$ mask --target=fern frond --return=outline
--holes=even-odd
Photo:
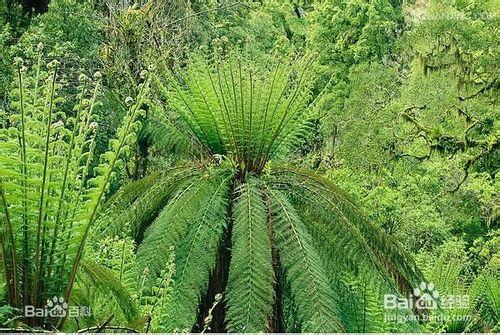
[[[308,105],[311,99],[310,92],[311,80],[309,71],[313,58],[308,57],[280,66],[271,74],[269,69],[258,70],[250,63],[230,56],[218,63],[208,63],[198,56],[194,56],[190,65],[182,74],[182,80],[172,71],[165,73],[166,83],[157,78],[157,86],[170,107],[176,111],[188,137],[196,138],[203,151],[211,155],[215,154],[231,156],[243,171],[261,172],[268,159],[277,155],[283,144],[299,134],[309,115]]]
[[[110,150],[102,155],[102,162],[96,169],[96,176],[89,181],[94,187],[90,188],[87,196],[91,201],[87,209],[89,213],[82,228],[75,257],[73,261],[65,296],[68,300],[70,295],[89,232],[95,221],[98,210],[102,204],[102,200],[114,175],[114,168],[121,163],[121,157],[123,153],[129,150],[131,144],[135,142],[137,132],[141,124],[137,120],[138,116],[143,112],[141,107],[149,88],[149,77],[144,82],[139,85],[139,92],[136,103],[131,104],[124,118],[122,126],[117,129],[117,139],[110,140]]]
[[[84,287],[79,287],[78,282],[72,292],[71,300],[72,304],[80,306],[91,306],[92,300],[90,296],[89,297],[89,292],[88,288]],[[91,315],[85,318],[85,324],[89,326],[94,325],[98,323],[95,313],[90,313]],[[75,320],[68,319],[66,326],[70,329],[78,329],[82,325],[76,324]],[[83,282],[83,280],[80,281]]]
[[[232,254],[227,289],[227,319],[229,332],[265,332],[268,328],[268,321],[271,314],[274,294],[274,273],[272,263],[270,238],[268,231],[266,207],[260,191],[253,180],[249,180],[236,190],[239,195],[233,207]]]
[[[5,275],[3,282],[12,284],[7,286],[7,295],[9,300],[15,308],[19,303],[18,272],[17,255],[16,246],[10,214],[9,206],[7,203],[3,186],[0,179],[0,203],[3,209],[2,214],[2,220],[3,224],[0,228],[0,240],[2,264],[3,265],[0,273],[4,273]]]
[[[498,265],[499,255],[498,251],[493,257],[486,269],[474,280],[469,291],[470,301],[471,306],[469,312],[471,316],[465,328],[465,332],[482,332],[486,331],[497,332],[500,330],[500,282],[498,279]]]
[[[115,207],[114,210],[122,210],[130,206],[135,201],[144,193],[151,187],[156,184],[161,177],[161,175],[159,172],[155,172],[148,175],[141,179],[132,181],[126,184],[121,186],[119,190],[110,197],[106,202],[106,208]],[[105,216],[103,212],[99,213],[99,217]],[[111,212],[108,208],[105,212]]]
[[[22,65],[22,59],[18,63],[18,80],[8,98],[8,123],[2,120],[0,130],[1,211],[4,255],[8,280],[9,304],[14,306],[33,305],[41,308],[49,296],[65,294],[65,299],[69,298],[90,229],[105,196],[116,167],[120,165],[121,154],[129,149],[139,125],[136,121],[147,90],[147,79],[141,85],[141,92],[136,103],[131,106],[122,126],[118,130],[118,139],[112,140],[109,151],[104,154],[93,178],[89,179],[89,170],[93,159],[96,132],[98,125],[94,120],[93,110],[100,91],[100,75],[96,74],[93,84],[84,74],[79,77],[73,111],[67,114],[68,103],[62,95],[61,85],[57,79],[57,60],[42,67],[40,52],[38,65],[33,72]],[[25,320],[32,325],[45,324],[48,320],[41,318],[29,318]],[[17,266],[12,266],[17,257]]]
[[[176,247],[178,243],[186,233],[192,218],[196,213],[197,206],[207,191],[207,182],[201,178],[193,178],[184,183],[174,195],[166,207],[165,206],[158,216],[145,233],[145,237],[137,251],[138,265],[143,268],[147,268],[155,279],[160,275],[161,270],[165,265],[165,259],[168,258],[170,247]]]
[[[350,222],[356,229],[343,230],[351,236],[357,229],[363,240],[357,238],[358,243],[369,247],[361,250],[369,251],[368,256],[373,255],[377,267],[390,275],[394,280],[401,292],[405,294],[410,294],[415,286],[424,280],[424,276],[417,267],[411,256],[395,241],[372,223],[359,209],[352,199],[341,190],[330,182],[310,172],[301,169],[284,167],[279,167],[273,171],[273,175],[278,177],[280,183],[304,196],[302,200],[307,207],[307,199],[317,201],[322,205],[311,208],[312,213],[323,213],[317,217],[325,224],[324,233],[331,229],[335,233],[335,224],[332,225],[331,217],[338,218],[344,224]]]
[[[350,221],[343,213],[336,210],[332,210],[332,206],[336,208],[330,195],[308,185],[302,184],[287,177],[285,182],[291,184],[286,187],[278,181],[275,185],[280,188],[289,195],[300,216],[313,238],[313,242],[316,248],[321,251],[322,258],[328,266],[328,274],[332,282],[343,280],[343,272],[359,274],[363,273],[363,277],[373,281],[384,282],[387,276],[387,272],[378,260],[368,243],[355,224]],[[385,289],[396,291],[395,285],[389,285]]]
[[[179,186],[177,191],[168,204],[161,212],[151,226],[146,230],[145,237],[138,250],[137,254],[139,266],[143,268],[147,267],[153,279],[157,278],[164,267],[170,253],[170,247],[176,248],[181,240],[186,236],[192,223],[196,221],[200,214],[200,210],[209,211],[210,204],[206,204],[206,199],[211,197],[214,191],[214,185],[210,175],[205,175],[200,177],[194,177],[186,181]],[[214,174],[218,174],[215,170]]]
[[[266,193],[270,201],[269,209],[271,216],[271,227],[276,245],[279,251],[280,260],[290,284],[292,293],[297,306],[303,332],[335,332],[342,331],[343,327],[339,320],[332,291],[320,257],[314,247],[312,239],[305,226],[284,194],[279,191],[267,188]]]
[[[283,314],[283,325],[286,332],[293,333],[300,333],[302,328],[301,321],[302,321],[299,315],[298,307],[296,302],[293,297],[293,293],[291,287],[290,282],[285,276],[285,272],[281,270],[280,275],[282,290],[282,294],[281,294]]]
[[[145,125],[141,130],[140,134],[143,140],[146,139],[157,147],[170,154],[173,154],[179,156],[188,157],[197,153],[196,142],[195,140],[188,136],[188,132],[179,125],[174,119],[170,120],[163,119],[153,116],[151,116]]]
[[[172,169],[168,175],[164,175],[159,173],[153,173],[142,179],[132,182],[120,189],[115,196],[108,201],[106,208],[97,221],[93,234],[96,241],[107,236],[113,236],[130,233],[132,237],[140,240],[146,228],[154,219],[175,191],[184,181],[193,177],[198,173],[195,168],[191,167],[180,166]],[[124,231],[124,226],[129,229]]]
[[[227,224],[227,208],[231,183],[232,173],[223,170],[216,174],[211,182],[205,186],[205,197],[196,204],[196,211],[191,218],[187,235],[180,242],[177,251],[176,270],[172,298],[175,302],[175,306],[170,306],[160,324],[165,331],[189,329],[195,324],[199,302],[208,285],[209,277],[215,267],[216,257],[219,247],[219,243]]]
[[[91,283],[90,287],[105,289],[106,292],[111,292],[113,296],[116,300],[121,310],[128,321],[136,319],[139,316],[137,307],[130,294],[120,281],[114,274],[112,271],[100,265],[89,260],[83,259],[80,264],[80,269],[79,276],[84,276],[86,281]]]

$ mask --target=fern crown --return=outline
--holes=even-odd
[[[174,110],[180,121],[177,125],[190,145],[200,151],[212,156],[217,160],[226,158],[233,162],[243,174],[249,172],[259,174],[269,160],[293,146],[306,131],[312,105],[310,90],[312,82],[309,69],[312,65],[313,57],[306,57],[295,62],[280,62],[260,71],[238,58],[230,57],[214,64],[206,62],[199,57],[195,57],[189,68],[178,76],[168,71],[163,80],[156,80],[166,99],[166,104]]]
[[[311,172],[280,163],[289,151],[306,130],[311,109],[317,99],[310,96],[312,79],[307,72],[313,60],[305,59],[292,63],[283,63],[260,71],[246,61],[230,59],[209,65],[197,58],[180,75],[169,70],[156,78],[155,83],[162,94],[159,98],[159,123],[166,131],[154,136],[158,144],[166,146],[182,156],[168,172],[153,173],[123,188],[108,205],[109,210],[100,220],[98,236],[115,235],[121,232],[124,223],[130,224],[132,236],[139,242],[137,254],[139,266],[148,269],[153,281],[167,266],[169,255],[175,254],[175,270],[172,297],[173,305],[164,311],[163,331],[189,330],[201,331],[217,296],[223,294],[223,301],[217,308],[224,310],[225,320],[210,319],[214,329],[244,332],[278,331],[334,332],[349,329],[351,322],[339,297],[347,291],[344,274],[368,273],[366,278],[380,278],[392,288],[408,293],[423,278],[412,260],[400,246],[364,217],[353,201],[333,184]],[[274,158],[272,166],[267,163]]]

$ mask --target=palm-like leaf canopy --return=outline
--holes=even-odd
[[[343,331],[345,322],[339,312],[334,284],[337,268],[357,273],[368,272],[385,285],[390,282],[405,294],[423,278],[412,260],[399,245],[366,218],[346,194],[318,175],[283,163],[289,148],[306,131],[311,108],[315,100],[311,95],[310,58],[291,63],[284,62],[264,70],[253,68],[251,63],[230,59],[208,64],[198,58],[180,75],[168,70],[156,82],[162,93],[159,101],[170,110],[165,136],[172,147],[187,154],[171,171],[153,174],[121,190],[109,205],[109,213],[101,218],[101,234],[115,234],[125,222],[131,223],[133,233],[140,241],[138,256],[141,265],[148,268],[153,277],[160,275],[174,246],[176,258],[175,286],[172,292],[174,305],[164,313],[164,331],[192,329],[207,314],[200,306],[201,299],[210,301],[216,293],[224,293],[225,324],[228,330],[251,332],[277,330],[282,326],[282,304],[293,304],[296,311],[294,318],[301,331],[318,332]],[[213,283],[221,272],[218,286]]]
[[[228,60],[211,66],[196,57],[189,69],[179,77],[168,71],[165,77],[166,81],[157,80],[158,87],[164,95],[167,104],[174,110],[179,122],[176,123],[179,135],[184,137],[184,145],[206,154],[230,157],[241,172],[252,172],[258,174],[262,171],[267,161],[288,145],[292,144],[305,130],[304,125],[308,119],[311,102],[310,88],[311,78],[309,68],[313,59],[309,58],[287,64],[278,64],[268,70],[257,71],[248,64],[242,64],[241,60]]]

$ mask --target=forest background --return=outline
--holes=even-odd
[[[24,1],[7,0],[0,5],[0,111],[7,111],[17,76],[16,62],[36,64],[41,51],[43,62],[58,60],[65,99],[60,104],[69,106],[77,99],[76,84],[80,72],[91,78],[97,70],[102,74],[101,102],[96,108],[99,128],[95,149],[97,157],[106,151],[108,140],[114,138],[127,109],[126,98],[138,96],[142,70],[155,71],[155,63],[162,62],[173,68],[186,66],[192,55],[201,53],[223,55],[235,52],[257,63],[267,63],[278,57],[297,57],[308,54],[316,55],[313,94],[321,96],[314,108],[313,127],[293,154],[294,164],[314,170],[340,186],[356,200],[374,222],[403,245],[414,257],[428,280],[437,286],[440,294],[467,294],[471,299],[465,322],[439,321],[404,327],[429,331],[498,331],[499,281],[499,183],[496,177],[500,163],[499,139],[498,76],[500,55],[498,30],[500,3],[496,0],[466,0],[226,1],[170,0],[130,2],[126,0],[82,0]],[[168,170],[175,160],[175,153],[162,142],[162,109],[151,106],[141,118],[141,126],[106,195],[110,197],[119,189],[156,171]],[[89,258],[118,275],[125,288],[136,284],[127,282],[123,264],[135,262],[135,241],[124,232],[95,242],[86,252]],[[379,291],[371,284],[352,278],[347,285],[361,295],[356,320],[350,327],[351,331],[397,331],[402,326],[385,319]],[[66,323],[69,330],[104,322],[116,307],[115,302],[107,302],[108,293],[92,292],[86,302],[95,313],[93,319]],[[5,304],[0,310],[0,322],[11,327],[17,313]],[[130,294],[144,316],[159,302],[144,302],[131,288]],[[116,312],[113,323],[135,327],[125,312]],[[168,296],[167,280],[158,284],[159,297]],[[151,322],[153,329],[162,330],[160,316]]]

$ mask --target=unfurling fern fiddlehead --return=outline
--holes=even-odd
[[[11,94],[7,110],[1,113],[0,132],[0,151],[1,241],[9,304],[15,307],[22,307],[28,304],[43,308],[47,297],[57,294],[69,300],[83,254],[85,242],[116,170],[122,165],[121,156],[130,149],[140,125],[137,120],[149,88],[149,74],[144,70],[137,99],[127,98],[128,109],[121,126],[117,129],[116,138],[110,141],[109,150],[103,154],[97,167],[92,170],[97,124],[94,109],[98,104],[102,76],[97,72],[93,81],[83,74],[79,78],[78,92],[73,111],[68,111],[67,106],[72,104],[63,94],[64,88],[59,81],[57,61],[53,61],[46,66],[42,64],[41,50],[34,70],[29,70],[19,58],[16,63],[18,76],[15,87]],[[45,323],[44,318],[27,318],[26,323],[33,326]]]

